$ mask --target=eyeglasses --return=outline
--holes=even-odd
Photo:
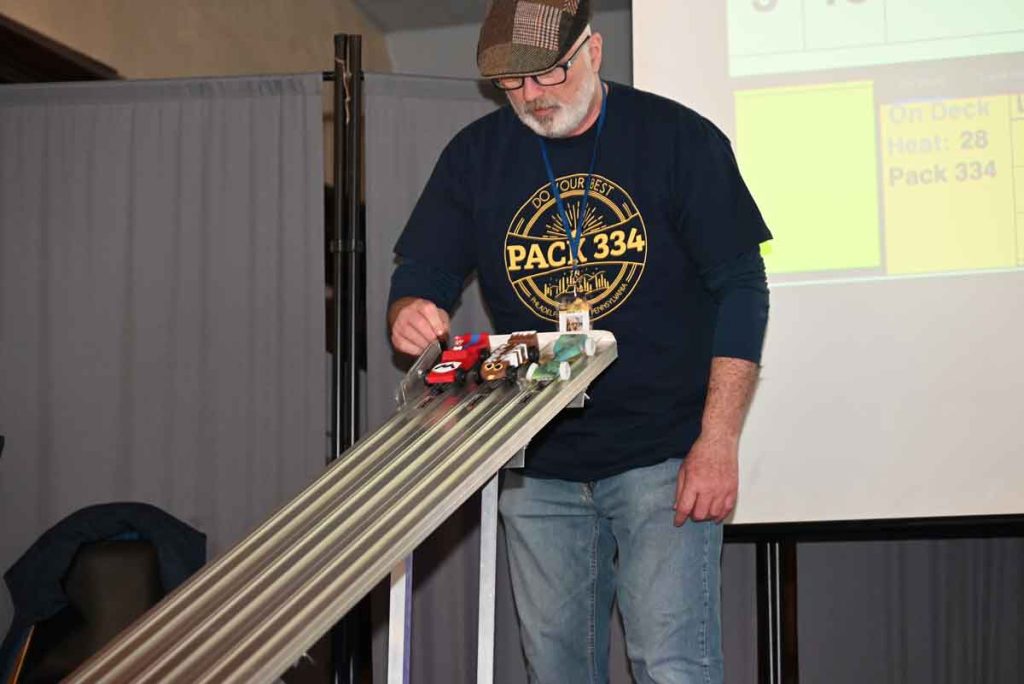
[[[509,77],[492,79],[492,83],[499,89],[505,91],[517,90],[524,86],[525,78],[530,78],[537,84],[541,86],[552,86],[564,83],[567,79],[567,73],[574,63],[579,52],[591,37],[590,35],[581,43],[565,63],[559,64],[545,72],[527,77]]]

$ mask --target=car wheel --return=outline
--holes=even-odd
[[[560,380],[566,381],[570,379],[571,375],[571,368],[569,362],[564,361],[559,364],[558,371]]]
[[[583,347],[585,355],[589,357],[594,355],[596,351],[596,345],[593,339],[588,336],[585,341]]]
[[[534,377],[538,368],[538,363],[531,363],[527,370],[526,375],[526,380],[533,380]]]

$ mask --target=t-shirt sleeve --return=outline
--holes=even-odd
[[[701,273],[702,279],[715,300],[718,307],[712,351],[713,356],[738,358],[760,363],[769,310],[769,295],[763,259],[757,249],[752,249]]]
[[[458,137],[443,151],[394,249],[399,256],[409,261],[443,270],[461,280],[465,279],[473,268],[475,251],[472,227],[472,211],[469,199],[472,191],[459,171],[458,158]]]
[[[397,266],[392,275],[388,304],[389,308],[397,300],[404,297],[414,297],[428,300],[448,312],[452,312],[463,288],[463,280],[443,269],[403,258]]]
[[[677,145],[677,186],[681,203],[677,224],[688,252],[701,270],[711,268],[751,249],[772,237],[741,175],[728,138],[712,123],[700,117],[681,123]]]

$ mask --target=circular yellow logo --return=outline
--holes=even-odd
[[[579,242],[580,286],[577,291],[589,301],[592,321],[612,312],[628,299],[642,276],[647,254],[647,235],[643,219],[629,194],[612,181],[595,174],[592,178],[590,193]],[[507,275],[520,301],[535,314],[550,321],[558,321],[558,299],[570,287],[571,257],[566,232],[549,184],[544,184],[521,207],[510,224],[504,246],[504,258]],[[576,226],[581,209],[586,173],[559,177],[556,182],[564,203],[569,222]]]

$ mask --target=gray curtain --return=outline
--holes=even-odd
[[[367,386],[367,427],[372,430],[388,419],[395,411],[393,392],[404,372],[398,359],[393,358],[386,328],[385,309],[394,260],[393,248],[443,147],[466,124],[496,108],[499,101],[485,97],[483,87],[478,81],[368,73],[365,79],[365,97],[367,284],[367,367],[369,375]],[[451,323],[454,331],[489,330],[490,326],[476,284],[471,282]]]
[[[798,547],[798,582],[800,673],[801,682],[905,684],[1018,684],[1024,677],[1024,538],[810,543]]]
[[[367,272],[367,428],[373,430],[393,415],[395,408],[393,393],[404,371],[399,360],[392,355],[386,329],[385,310],[393,262],[393,247],[444,145],[466,124],[494,109],[497,103],[485,98],[477,81],[367,73],[365,81]],[[479,497],[473,497],[418,549],[414,557],[414,587],[411,682],[469,682],[475,680],[477,563],[479,543]],[[388,595],[382,587],[373,594],[375,681],[385,681],[386,665]],[[451,323],[454,331],[491,330],[476,284],[470,284]],[[506,629],[513,614],[507,582],[499,584],[497,655],[519,648],[516,628]]]
[[[158,506],[208,534],[211,559],[228,548],[317,475],[324,465],[326,408],[324,327],[322,129],[321,79],[318,75],[5,87],[0,90],[0,433],[7,434],[7,448],[0,462],[0,565],[4,570],[50,525],[86,504],[138,499]],[[10,622],[9,597],[4,589],[0,626]]]

